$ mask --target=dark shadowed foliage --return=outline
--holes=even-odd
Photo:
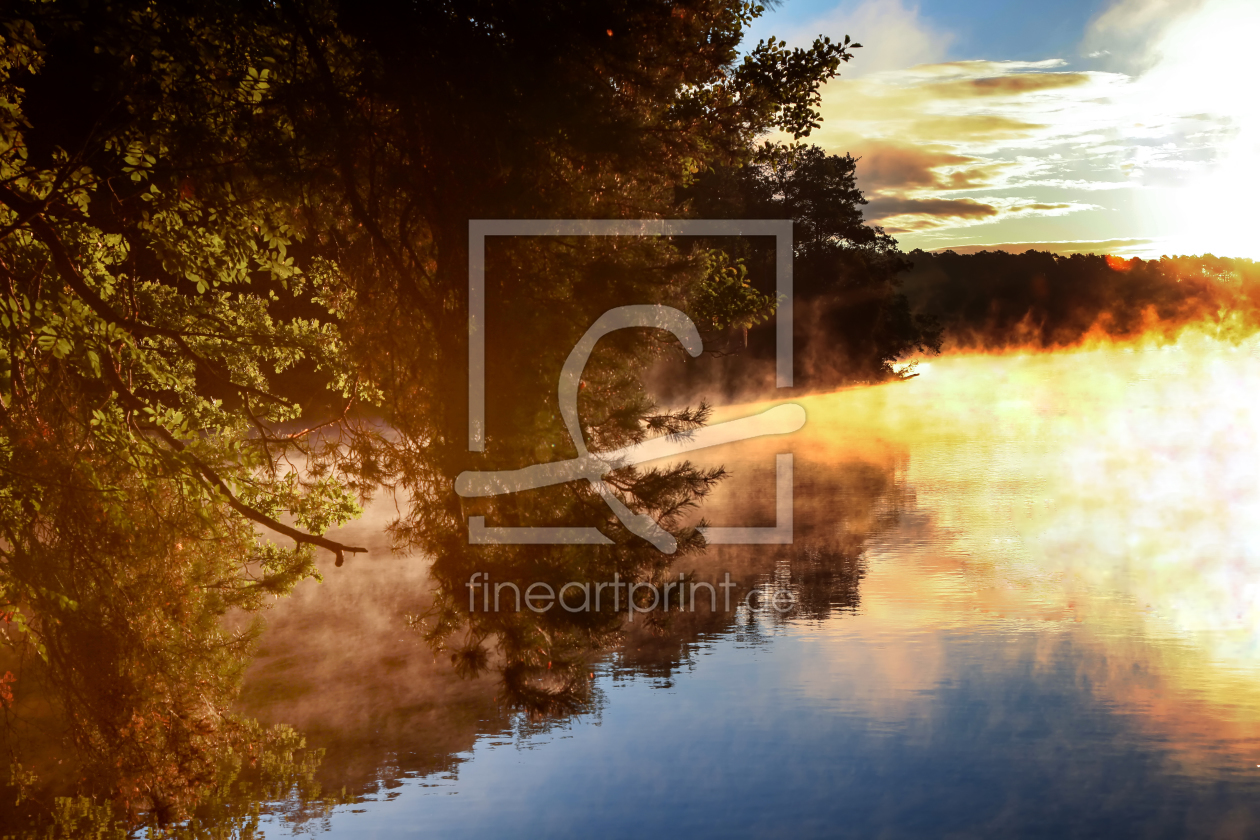
[[[738,52],[745,29],[763,8],[740,0],[373,3],[12,2],[0,10],[0,602],[13,624],[15,646],[38,658],[0,693],[56,707],[70,770],[47,784],[31,778],[16,746],[9,759],[36,831],[78,831],[56,802],[86,802],[77,817],[114,832],[180,821],[226,796],[237,765],[268,738],[292,755],[294,739],[268,735],[229,714],[250,642],[220,628],[229,608],[251,612],[313,573],[316,547],[344,558],[364,550],[324,536],[383,486],[404,501],[390,531],[397,544],[431,556],[439,593],[428,639],[470,675],[495,655],[510,685],[536,665],[542,627],[526,618],[482,629],[455,610],[468,568],[490,553],[497,564],[541,580],[612,571],[650,578],[671,561],[621,526],[588,485],[544,489],[535,498],[467,504],[451,491],[461,469],[524,465],[575,451],[552,406],[560,363],[587,326],[608,306],[649,302],[680,307],[718,330],[766,316],[774,302],[731,279],[729,259],[701,243],[567,239],[490,243],[489,382],[494,393],[485,455],[467,452],[468,221],[487,218],[664,218],[676,215],[675,189],[702,170],[750,161],[755,139],[774,128],[800,138],[818,124],[818,89],[853,53],[824,38],[801,50],[771,40]],[[697,427],[706,410],[658,411],[636,375],[671,346],[643,330],[605,341],[588,367],[580,408],[583,441],[594,450]],[[621,469],[607,480],[618,500],[674,532],[684,555],[703,546],[687,514],[722,474],[679,464],[664,470]],[[614,544],[589,557],[566,547],[501,547],[471,555],[466,520],[472,513],[500,525],[526,515],[601,526]],[[606,642],[610,628],[598,615],[551,640],[552,662],[575,661]]]
[[[932,319],[915,311],[901,289],[899,273],[909,266],[894,240],[879,228],[864,224],[861,206],[866,203],[855,181],[857,161],[850,156],[829,155],[816,146],[805,146],[788,149],[767,149],[750,165],[707,172],[680,194],[685,205],[702,218],[791,219],[794,223],[794,315],[795,387],[813,391],[898,378],[892,364],[909,354],[934,352],[939,347],[940,333]],[[767,322],[728,336],[715,355],[671,371],[661,386],[677,397],[689,394],[710,394],[724,398],[770,396],[774,387],[775,324]],[[721,244],[744,261],[752,286],[766,293],[774,293],[774,256],[772,244],[746,240],[739,244]]]

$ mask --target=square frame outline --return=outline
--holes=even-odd
[[[469,221],[468,268],[468,451],[485,451],[485,240],[487,236],[775,236],[776,342],[776,389],[793,386],[793,220],[498,220],[476,219]],[[792,455],[776,455],[776,526],[768,528],[732,527],[708,527],[704,532],[707,541],[716,544],[792,544]],[[597,529],[513,528],[491,528],[484,526],[484,517],[469,517],[469,531],[471,544],[564,542],[607,543]],[[584,538],[576,531],[595,531]]]

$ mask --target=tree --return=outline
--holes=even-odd
[[[4,599],[48,656],[47,669],[69,715],[83,696],[103,718],[80,725],[77,745],[139,768],[153,750],[128,753],[113,716],[128,709],[168,719],[155,750],[171,749],[189,775],[166,791],[150,767],[151,805],[184,811],[216,781],[211,765],[186,756],[210,710],[188,711],[179,691],[153,692],[162,681],[213,680],[216,706],[229,701],[245,645],[218,646],[215,617],[313,576],[316,546],[343,556],[358,549],[323,536],[378,485],[407,493],[407,510],[392,529],[400,544],[435,556],[435,577],[451,591],[481,556],[466,545],[467,507],[450,490],[458,471],[537,457],[541,446],[573,447],[533,395],[552,393],[560,359],[608,302],[665,302],[717,322],[756,320],[773,304],[744,285],[723,255],[691,243],[564,240],[501,242],[491,248],[505,361],[527,363],[490,372],[512,388],[485,456],[465,452],[466,225],[473,218],[652,218],[674,214],[674,189],[707,168],[746,161],[757,136],[774,127],[802,137],[817,123],[818,86],[851,57],[847,42],[792,50],[771,39],[740,60],[735,49],[759,6],[737,0],[626,3],[461,1],[372,5],[285,0],[275,4],[124,1],[120,3],[16,2],[0,13],[0,238],[0,579]],[[634,373],[669,346],[657,337],[627,334],[601,348],[589,367],[581,405],[584,437],[596,449],[696,427],[706,411],[654,409]],[[585,486],[495,503],[492,515],[594,516],[616,544],[593,559],[566,549],[502,549],[510,566],[544,575],[615,568],[637,576],[657,574],[669,561],[621,527]],[[684,466],[663,472],[623,470],[609,479],[623,503],[672,527],[684,551],[703,544],[680,517],[721,475]],[[102,632],[112,665],[84,682],[64,668],[80,646],[64,634]],[[531,667],[536,627],[522,620],[494,631],[510,666]],[[462,620],[448,596],[432,642],[444,645]],[[576,625],[555,645],[577,650],[607,637]],[[117,619],[120,602],[141,605],[135,623]],[[470,662],[489,638],[470,631]],[[189,634],[183,647],[164,646],[176,627]],[[110,782],[121,797],[140,770]],[[254,525],[295,544],[267,544]],[[139,674],[139,660],[170,664]]]
[[[308,447],[309,434],[281,425],[299,420],[302,408],[282,387],[302,363],[348,400],[358,396],[330,322],[335,269],[316,262],[300,268],[286,251],[297,235],[291,221],[294,192],[267,180],[259,162],[286,129],[263,111],[268,58],[285,43],[274,29],[242,26],[239,11],[228,5],[185,9],[137,5],[10,4],[0,20],[0,352],[0,605],[19,634],[12,641],[39,658],[19,675],[19,695],[42,681],[59,703],[90,794],[113,803],[128,820],[147,807],[161,819],[177,819],[224,779],[224,767],[258,746],[259,731],[229,715],[251,638],[226,634],[218,624],[229,608],[260,609],[265,595],[279,595],[315,572],[313,549],[354,550],[321,536],[325,528],[358,512],[348,486],[336,477],[301,475],[279,459]],[[255,523],[297,541],[288,549],[263,540]]]
[[[864,222],[861,208],[866,202],[856,184],[856,158],[829,154],[814,145],[764,146],[756,158],[740,167],[713,169],[679,194],[683,203],[701,216],[713,218],[785,218],[794,220],[794,272],[796,385],[813,390],[830,389],[850,384],[887,381],[909,374],[895,371],[893,364],[911,354],[938,352],[941,339],[940,327],[930,315],[914,312],[901,287],[900,275],[910,267],[891,235]],[[722,358],[691,367],[679,390],[690,394],[707,387],[734,396],[752,397],[773,387],[775,341],[772,331],[762,328],[747,333],[747,350],[731,363]],[[742,253],[755,286],[773,289],[774,270],[771,252],[746,247]]]
[[[555,405],[556,381],[565,356],[590,324],[610,306],[651,301],[675,306],[705,321],[751,323],[767,315],[774,302],[736,279],[739,269],[712,248],[684,242],[560,237],[491,241],[487,246],[489,391],[494,394],[484,455],[467,453],[465,307],[468,221],[489,218],[662,218],[676,215],[675,190],[706,169],[749,161],[756,138],[773,127],[804,137],[816,123],[817,87],[851,57],[850,46],[821,39],[809,49],[791,50],[771,39],[741,60],[736,50],[744,28],[761,8],[727,0],[687,0],[673,3],[481,2],[414,4],[364,14],[348,3],[337,11],[338,30],[296,1],[280,4],[318,71],[310,84],[276,92],[304,116],[297,135],[315,143],[300,159],[336,175],[342,198],[322,207],[317,240],[355,283],[356,306],[342,322],[354,356],[385,395],[383,412],[396,437],[360,439],[383,479],[406,494],[407,506],[392,529],[398,544],[431,555],[439,598],[425,633],[473,673],[492,659],[487,646],[496,647],[508,679],[518,685],[544,667],[572,669],[616,632],[620,618],[588,613],[557,625],[525,612],[470,622],[465,582],[489,562],[516,581],[650,578],[663,572],[670,559],[624,529],[588,485],[551,488],[520,497],[468,503],[450,492],[452,478],[463,470],[516,466],[575,454]],[[644,395],[640,373],[673,344],[654,334],[620,334],[606,340],[588,366],[579,403],[584,441],[596,451],[694,427],[708,416],[704,407],[663,413]],[[682,516],[722,475],[683,465],[667,471],[622,470],[609,478],[616,496],[635,513],[648,513],[673,532],[682,555],[703,545]],[[470,515],[495,523],[595,523],[614,542],[612,547],[468,546]]]
[[[1078,254],[1067,256],[1029,250],[1022,254],[983,251],[973,254],[911,252],[912,269],[907,276],[907,292],[921,308],[940,319],[952,346],[991,350],[1026,348],[1045,350],[1076,346],[1090,340],[1132,341],[1153,338],[1170,342],[1189,326],[1234,340],[1254,333],[1260,321],[1260,277],[1253,260],[1218,259],[1210,255],[1146,260]]]

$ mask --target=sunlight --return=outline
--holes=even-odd
[[[1089,676],[1101,693],[1138,710],[1145,725],[1175,740],[1187,760],[1203,759],[1203,743],[1219,737],[1243,753],[1257,744],[1240,710],[1260,699],[1260,467],[1253,456],[1260,444],[1260,397],[1260,373],[1260,337],[1236,345],[1189,333],[1173,345],[1096,345],[1075,352],[948,355],[932,360],[929,375],[911,381],[800,398],[810,420],[794,438],[795,450],[837,465],[855,457],[878,463],[894,460],[912,500],[903,528],[869,544],[862,617],[876,636],[944,626],[958,633],[1072,634],[1098,650],[1102,670]],[[924,705],[921,695],[947,670],[928,642],[903,655],[880,649],[887,668],[868,662],[863,679],[889,682],[910,705],[884,711],[893,717]],[[768,458],[780,443],[765,441],[747,450],[735,468]],[[1161,688],[1152,689],[1125,669],[1157,675]],[[750,413],[752,406],[719,409],[718,419]],[[840,662],[848,656],[848,642],[828,655]],[[834,634],[856,634],[854,627],[835,622]],[[872,690],[871,696],[885,705],[887,691]]]
[[[1238,347],[1191,335],[1172,346],[1139,349],[1112,347],[1069,353],[943,358],[935,366],[942,375],[889,389],[889,400],[867,416],[913,449],[907,479],[914,486],[920,503],[934,510],[939,527],[953,532],[971,562],[1043,599],[1050,597],[1107,624],[1134,610],[1151,632],[1191,639],[1211,660],[1255,672],[1260,648],[1260,486],[1253,454],[1260,445],[1260,399],[1239,399],[1239,394],[1260,392],[1260,342],[1254,339]],[[810,417],[841,408],[851,417],[853,402],[874,397],[853,392],[819,400]]]
[[[1205,147],[1217,146],[1215,161],[1204,171],[1190,171],[1184,185],[1156,191],[1148,211],[1165,236],[1169,253],[1203,253],[1260,258],[1260,239],[1255,232],[1255,198],[1260,188],[1260,103],[1249,84],[1254,75],[1254,45],[1260,37],[1260,6],[1245,0],[1215,0],[1167,32],[1153,51],[1161,56],[1159,63],[1140,80],[1143,102],[1175,102],[1186,113],[1228,117],[1228,133],[1223,138],[1204,133],[1197,137]]]

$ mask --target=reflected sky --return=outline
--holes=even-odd
[[[797,543],[791,555],[767,548],[717,547],[691,566],[827,589],[828,608],[779,617],[763,606],[706,626],[674,627],[658,640],[639,634],[594,666],[594,701],[588,713],[564,720],[533,720],[498,706],[494,679],[460,680],[403,631],[398,616],[424,589],[424,561],[396,557],[345,567],[276,608],[246,689],[247,712],[294,724],[328,747],[325,772],[361,799],[320,823],[292,824],[273,816],[269,831],[330,829],[333,836],[679,836],[1027,836],[1244,837],[1260,830],[1260,615],[1254,597],[1260,562],[1260,487],[1256,481],[1260,350],[1255,342],[1235,347],[1189,336],[1176,346],[936,359],[909,382],[800,399],[810,419],[799,433],[712,449],[692,459],[732,470],[703,512],[713,525],[769,524],[774,514],[774,453],[795,452]],[[801,556],[847,558],[842,584],[804,575]],[[723,408],[714,421],[750,414],[761,405]]]

